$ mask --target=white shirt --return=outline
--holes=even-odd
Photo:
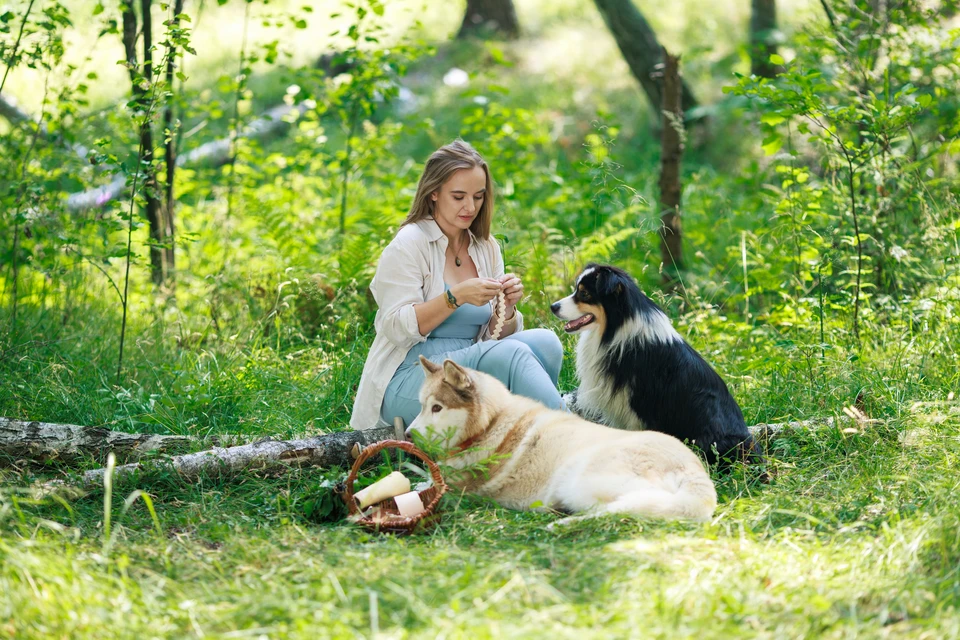
[[[375,322],[376,335],[365,363],[354,404],[350,424],[353,429],[361,430],[388,425],[380,417],[380,411],[387,386],[411,347],[426,340],[420,333],[414,306],[444,294],[444,272],[448,240],[432,217],[403,227],[383,251],[370,289],[378,306]],[[468,254],[473,260],[480,277],[496,278],[504,274],[504,264],[499,244],[492,238],[483,241],[469,232]],[[477,336],[478,341],[491,339],[489,325],[485,324]],[[516,310],[515,332],[522,331],[522,315]]]

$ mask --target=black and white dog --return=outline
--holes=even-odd
[[[569,408],[589,420],[628,430],[649,429],[669,434],[701,450],[710,464],[739,460],[758,463],[763,461],[762,451],[747,429],[741,410],[722,379],[700,355],[681,338],[664,312],[642,292],[628,273],[613,266],[590,264],[578,276],[573,294],[552,304],[551,311],[566,323],[563,329],[568,333],[580,333],[576,363],[580,388],[564,397]]]

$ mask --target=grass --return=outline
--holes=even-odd
[[[331,486],[346,475],[341,469],[252,472],[230,479],[206,478],[191,483],[157,472],[113,488],[111,519],[115,540],[105,545],[103,491],[45,493],[48,479],[63,477],[60,468],[7,460],[0,489],[0,635],[19,638],[112,637],[578,637],[724,638],[729,637],[960,637],[960,513],[954,497],[960,484],[952,470],[960,463],[960,414],[948,393],[958,385],[952,356],[928,347],[950,335],[932,332],[920,346],[904,342],[902,328],[870,326],[859,359],[840,348],[810,362],[795,355],[806,347],[777,341],[751,327],[709,316],[684,330],[730,379],[750,420],[832,414],[861,394],[867,414],[888,419],[845,433],[851,424],[784,434],[769,445],[778,475],[771,485],[756,484],[737,474],[717,479],[721,505],[710,524],[688,525],[609,517],[551,533],[545,527],[555,516],[508,511],[465,495],[447,496],[442,524],[431,532],[403,539],[371,535],[340,520]],[[0,414],[131,428],[144,431],[283,436],[342,428],[364,350],[307,349],[283,342],[277,351],[249,338],[178,348],[175,328],[152,322],[134,326],[129,389],[120,391],[111,380],[115,344],[90,326],[38,315],[30,319],[48,341],[3,345],[2,378],[15,382],[0,391]],[[125,507],[124,499],[138,489],[150,493],[159,519],[160,535],[144,502]],[[77,316],[111,318],[106,309],[94,307]],[[73,468],[100,466],[89,459]],[[563,385],[574,381],[568,365]],[[340,363],[323,370],[336,353]]]
[[[102,493],[62,500],[32,497],[23,487],[34,475],[8,476],[0,506],[4,534],[0,539],[0,633],[13,637],[99,637],[108,628],[119,637],[375,637],[653,637],[959,637],[960,541],[957,536],[956,476],[939,471],[956,467],[960,453],[960,427],[955,414],[943,420],[926,412],[852,435],[825,428],[778,439],[780,475],[772,485],[756,486],[735,475],[719,482],[721,505],[711,523],[694,526],[609,517],[553,533],[544,529],[553,516],[513,512],[462,496],[448,496],[443,523],[432,532],[408,538],[377,537],[343,523],[322,523],[305,516],[304,504],[324,491],[320,471],[246,475],[232,481],[206,479],[192,485],[164,476],[141,480],[154,497],[164,535],[156,535],[147,509],[139,503],[121,515],[121,498],[131,487],[117,488],[113,521],[119,534],[110,551],[104,551]]]

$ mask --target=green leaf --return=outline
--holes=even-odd
[[[764,141],[762,147],[766,155],[774,155],[781,148],[783,144],[783,140],[779,137],[774,137],[768,139]]]
[[[102,2],[98,2],[94,7],[92,15],[96,16],[104,12],[105,8]]]
[[[773,126],[780,124],[786,121],[786,117],[785,117],[778,113],[768,113],[761,116],[761,122],[768,125]]]
[[[785,65],[785,59],[781,55],[777,54],[772,54],[769,59],[772,64],[779,65]]]

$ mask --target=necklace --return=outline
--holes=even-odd
[[[463,244],[461,241],[461,244],[459,248],[455,251],[455,263],[457,267],[459,267],[463,264],[459,256],[459,252],[461,248],[462,249]]]

